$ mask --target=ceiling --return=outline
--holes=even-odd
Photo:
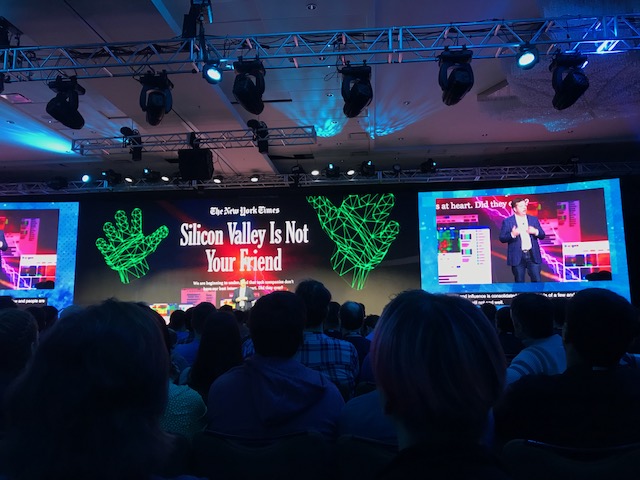
[[[591,87],[575,105],[561,112],[553,109],[548,57],[543,57],[535,68],[525,72],[513,68],[513,58],[474,59],[475,86],[459,104],[450,107],[442,103],[437,62],[372,65],[373,102],[358,117],[349,119],[342,114],[341,77],[335,67],[267,69],[264,111],[258,117],[247,112],[233,99],[233,72],[226,72],[220,85],[209,85],[199,73],[171,75],[173,108],[156,127],[148,124],[139,105],[140,83],[131,77],[91,78],[78,81],[87,91],[80,99],[79,111],[86,121],[82,130],[71,130],[47,115],[45,106],[54,94],[43,81],[5,83],[4,95],[20,94],[29,101],[18,105],[0,98],[0,183],[46,181],[59,175],[75,181],[84,172],[96,175],[107,169],[139,177],[144,167],[170,174],[177,172],[177,151],[143,152],[141,161],[133,161],[127,147],[87,157],[69,151],[73,139],[116,137],[124,125],[146,135],[247,129],[247,121],[255,117],[272,129],[314,125],[318,136],[315,144],[290,146],[270,145],[269,154],[260,153],[256,147],[214,150],[215,174],[286,173],[298,163],[308,172],[333,161],[344,169],[359,166],[363,160],[372,160],[379,169],[389,169],[397,162],[404,169],[414,169],[429,158],[443,166],[478,165],[520,165],[569,161],[636,161],[640,152],[640,84],[637,80],[640,63],[635,52],[600,57],[586,68]],[[406,2],[407,8],[398,8],[399,1],[386,0],[211,0],[213,23],[205,23],[206,34],[219,36],[421,25],[487,20],[541,18],[561,15],[639,13],[638,1],[502,0],[446,2]],[[3,3],[1,15],[23,32],[21,46],[71,45],[168,39],[181,36],[183,15],[189,11],[190,0],[112,0],[108,2],[77,0],[26,0]]]

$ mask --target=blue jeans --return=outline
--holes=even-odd
[[[519,265],[512,266],[512,270],[515,283],[525,283],[525,272],[528,272],[531,282],[541,282],[541,264],[534,261],[531,251],[524,252],[523,250],[522,258]]]

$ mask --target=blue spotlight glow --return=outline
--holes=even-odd
[[[46,126],[39,122],[23,114],[10,106],[0,102],[0,117],[4,119],[9,125],[2,128],[3,141],[19,146],[56,153],[75,155],[71,148],[71,140],[51,130]]]
[[[205,66],[203,72],[203,76],[209,83],[214,84],[218,84],[222,79],[222,73],[218,67],[218,66],[211,64]]]

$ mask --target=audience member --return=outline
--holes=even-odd
[[[561,337],[564,324],[565,318],[566,307],[568,298],[564,297],[555,297],[551,298],[554,308],[554,333],[559,334]]]
[[[303,341],[295,357],[303,364],[328,376],[331,381],[338,386],[345,399],[349,399],[353,393],[359,371],[359,363],[357,351],[351,343],[326,336],[323,332],[323,323],[326,317],[331,294],[321,282],[314,280],[304,280],[298,286],[295,293],[302,299],[306,308],[306,324]]]
[[[58,319],[59,312],[57,308],[53,306],[49,305],[44,305],[42,309],[45,315],[45,329],[50,329],[55,323]]]
[[[189,343],[177,344],[174,350],[174,354],[183,358],[188,366],[191,366],[195,360],[200,343],[202,332],[204,328],[206,319],[209,315],[216,311],[215,306],[209,302],[202,302],[191,309],[190,315],[191,321],[191,325],[193,332],[193,338]]]
[[[232,369],[218,378],[211,387],[208,402],[210,422],[208,429],[223,433],[253,438],[271,438],[297,432],[314,430],[330,438],[336,437],[338,415],[344,403],[339,391],[324,375],[301,364],[293,358],[302,341],[305,322],[305,307],[299,297],[289,292],[274,292],[258,299],[251,311],[249,325],[256,353],[242,365]]]
[[[186,326],[186,317],[187,315],[185,311],[179,309],[171,312],[168,327],[176,333],[177,339],[176,344],[187,343],[190,334]]]
[[[379,315],[374,314],[370,314],[365,316],[364,325],[362,334],[369,340],[373,339],[374,330],[378,320],[379,320]]]
[[[18,308],[17,304],[16,304],[11,296],[7,296],[3,295],[4,296],[0,296],[0,310],[10,308]]]
[[[376,389],[370,392],[354,397],[346,403],[340,414],[338,425],[338,435],[352,435],[372,439],[384,443],[392,445],[397,445],[398,441],[395,426],[390,416],[384,413],[380,391]]]
[[[499,309],[498,309],[495,315],[495,323],[499,339],[506,357],[509,363],[524,347],[524,346],[521,340],[515,336],[514,327],[509,306],[505,306]]]
[[[328,310],[326,318],[323,325],[324,334],[333,338],[342,339],[343,335],[341,330],[339,314],[340,304],[337,302],[331,301],[328,306]]]
[[[7,394],[7,428],[0,451],[4,473],[12,480],[40,480],[87,479],[104,480],[151,479],[160,468],[171,449],[170,437],[161,431],[158,421],[166,406],[169,358],[161,333],[155,320],[140,305],[109,300],[100,305],[90,307],[60,320],[42,341],[25,371],[16,381]]]
[[[430,294],[421,290],[402,292],[386,306],[377,325],[371,351],[374,371],[383,400],[385,412],[393,418],[396,427],[400,453],[377,478],[384,479],[425,478],[434,479],[504,479],[508,478],[497,460],[481,442],[491,410],[503,391],[505,374],[505,361],[494,326],[476,306],[461,297]]]
[[[513,438],[524,438],[573,447],[601,447],[640,442],[640,369],[617,366],[633,337],[638,334],[638,311],[624,298],[613,292],[598,288],[588,288],[577,293],[567,303],[564,343],[567,361],[566,373],[550,376],[537,375],[523,378],[510,388],[495,412],[497,434],[499,439],[506,441]]]
[[[486,303],[482,303],[479,307],[481,311],[482,311],[492,324],[494,324],[497,311],[498,310],[495,304],[488,302],[484,302]]]
[[[25,310],[31,314],[37,323],[39,332],[42,333],[46,328],[46,317],[44,312],[41,307],[35,306],[28,306]]]
[[[233,314],[222,312],[216,312],[209,315],[206,320],[197,355],[193,366],[182,372],[180,383],[187,384],[201,395],[203,399],[207,400],[210,387],[215,380],[232,368],[241,364],[243,360],[242,356],[240,335],[237,322]]]
[[[243,342],[250,337],[250,333],[247,324],[248,312],[243,311],[235,309],[232,309],[230,313],[233,315],[236,320],[240,334],[241,340]]]
[[[23,370],[36,347],[38,340],[38,330],[36,321],[30,313],[14,308],[0,309],[0,432],[4,430],[5,421],[4,416],[4,396],[8,387]]]
[[[364,322],[364,311],[361,304],[351,301],[347,301],[340,306],[339,313],[340,322],[344,332],[343,339],[354,345],[358,354],[359,364],[361,366],[364,359],[369,352],[371,342],[362,336],[361,332]]]
[[[566,368],[566,360],[561,336],[554,334],[553,324],[554,318],[554,306],[550,299],[542,294],[532,293],[521,293],[512,299],[510,311],[516,337],[521,340],[525,348],[516,355],[508,366],[506,380],[508,386],[523,376],[540,374],[551,375],[562,373]]]
[[[200,394],[185,385],[176,385],[174,381],[177,375],[176,366],[170,362],[169,371],[167,404],[164,412],[160,419],[160,426],[164,431],[190,438],[196,433],[203,430],[206,425],[206,406]],[[161,332],[169,356],[175,346],[175,332],[169,328],[162,316],[147,305],[142,303],[138,303],[155,321]]]

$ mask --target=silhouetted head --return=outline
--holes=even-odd
[[[166,455],[167,438],[160,430],[158,421],[166,406],[169,365],[169,356],[159,326],[148,310],[136,304],[109,300],[99,305],[92,306],[61,319],[43,338],[32,359],[7,396],[7,426],[3,465],[10,478],[23,479],[91,478],[95,479],[142,478],[149,475]]]
[[[550,337],[554,333],[553,328],[555,309],[552,301],[547,296],[540,294],[527,292],[519,294],[512,299],[510,310],[516,336],[521,339],[526,338],[538,339]]]
[[[593,367],[602,367],[607,368],[617,365],[620,359],[626,351],[633,338],[640,332],[638,320],[638,311],[623,297],[609,290],[598,288],[588,288],[577,293],[567,301],[566,318],[563,335],[567,350],[574,349],[580,355],[580,361],[584,362]]]
[[[402,292],[386,306],[377,324],[371,348],[372,364],[378,384],[386,401],[386,410],[416,437],[425,432],[451,438],[479,439],[485,427],[489,410],[495,404],[502,392],[505,375],[505,358],[494,327],[480,310],[467,300],[454,296],[436,295],[420,290]]]
[[[331,300],[331,294],[327,288],[320,282],[316,280],[309,279],[301,282],[297,287],[295,292],[302,300],[306,308],[306,327],[315,327],[321,325],[327,316],[328,310],[328,306]]]
[[[305,306],[299,296],[290,292],[280,291],[269,294],[258,299],[251,311],[249,319],[249,326],[256,353],[263,356],[272,357],[290,358],[296,353],[303,339],[303,333],[306,317]]]

